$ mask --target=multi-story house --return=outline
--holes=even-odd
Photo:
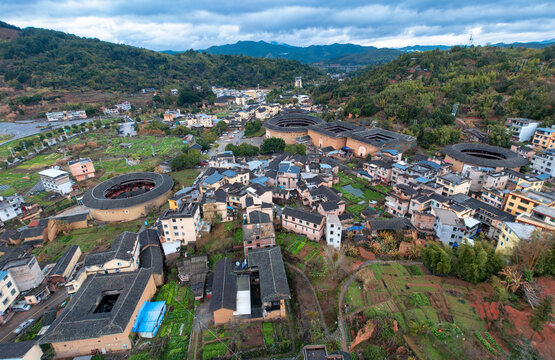
[[[505,203],[504,210],[505,211],[517,216],[524,213],[531,213],[534,208],[538,205],[544,205],[548,207],[555,207],[555,194],[542,192],[534,190],[513,190],[508,195]]]
[[[540,122],[524,118],[508,118],[506,123],[508,131],[511,133],[513,141],[522,142],[527,142],[531,140]]]
[[[536,131],[532,142],[534,146],[539,147],[545,150],[555,148],[555,128],[538,128]]]
[[[517,222],[503,222],[503,225],[501,229],[501,233],[498,239],[496,248],[496,252],[500,252],[506,255],[511,255],[513,247],[523,240],[530,240],[532,233],[538,229],[535,226],[523,223]]]
[[[73,177],[78,181],[86,180],[90,178],[95,178],[95,170],[93,162],[90,158],[81,158],[81,159],[69,161],[68,163],[70,171]]]
[[[139,268],[140,258],[140,245],[137,233],[129,232],[126,231],[116,237],[108,250],[104,251],[90,253],[85,256],[84,261],[85,270],[88,276],[95,274],[109,274],[123,272],[133,272]]]
[[[505,199],[510,192],[509,190],[500,190],[496,188],[489,188],[483,187],[478,200],[482,201],[498,208],[502,209],[505,203]]]
[[[511,190],[522,190],[534,190],[541,191],[542,188],[545,182],[545,180],[541,178],[542,176],[524,174],[520,172],[509,169],[503,171],[508,175],[508,179],[507,188]]]
[[[45,278],[45,276],[42,271],[35,256],[25,255],[24,256],[10,260],[3,265],[1,270],[5,271],[9,271],[17,286],[20,291],[27,291],[35,288],[41,284]]]
[[[296,189],[297,184],[300,173],[300,168],[296,166],[286,163],[281,163],[277,171],[276,182],[276,186],[289,190]]]
[[[72,182],[69,177],[69,173],[57,169],[51,168],[39,172],[41,179],[42,183],[47,191],[54,192],[64,195],[69,194],[72,190]]]
[[[467,195],[470,189],[471,184],[471,180],[462,176],[458,174],[451,173],[438,177],[436,180],[437,183],[443,187],[442,195],[447,196],[451,196],[457,194],[462,194]]]
[[[270,247],[276,246],[276,240],[274,228],[272,222],[262,223],[243,224],[243,241],[245,256],[252,249]]]
[[[328,215],[326,218],[326,242],[328,246],[331,246],[338,250],[341,247],[342,225],[337,215]]]
[[[0,221],[4,222],[14,218],[21,214],[23,212],[22,205],[24,204],[24,200],[22,196],[16,194],[16,195],[5,197],[0,197]]]
[[[386,197],[386,204],[385,202],[386,211],[392,215],[402,217],[408,214],[410,202],[411,198],[417,194],[417,190],[416,190],[409,186],[404,184],[397,184],[393,186],[393,191],[390,191]]]
[[[541,173],[548,174],[552,177],[555,177],[555,149],[550,149],[543,152],[537,153],[532,159],[531,168],[537,172]]]
[[[324,229],[325,217],[321,215],[306,211],[286,206],[283,210],[281,220],[283,229],[292,232],[302,235],[313,241],[320,241],[324,234]]]
[[[2,323],[6,320],[10,306],[14,303],[20,292],[12,276],[9,271],[0,271],[0,323]]]
[[[479,167],[469,166],[464,166],[463,169],[462,174],[467,178],[471,179],[470,191],[475,192],[480,192],[483,187],[490,188],[504,189],[507,184],[509,176],[503,172],[497,172],[492,168]]]
[[[392,169],[394,162],[390,160],[374,160],[369,163],[365,163],[363,166],[364,170],[371,176],[373,181],[377,181],[389,184],[391,181]]]
[[[179,209],[175,210],[168,209],[159,219],[163,233],[163,242],[179,242],[183,246],[196,242],[200,229],[200,221],[201,219],[199,203],[190,203],[188,204],[183,204]]]
[[[514,221],[527,224],[532,225],[540,229],[555,231],[555,208],[542,205],[537,205],[530,214],[526,213],[520,214]]]
[[[471,243],[473,243],[472,238],[476,235],[481,222],[471,217],[459,218],[454,211],[443,209],[434,209],[433,212],[435,214],[436,218],[434,222],[434,231],[439,240],[445,244],[451,246],[455,246],[466,239]]]

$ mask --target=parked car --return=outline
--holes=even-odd
[[[25,329],[33,324],[34,320],[35,319],[30,319],[20,324],[14,331],[15,334],[19,334],[20,333]]]
[[[22,312],[27,311],[31,309],[31,305],[28,304],[23,301],[16,301],[12,306],[12,311],[17,312]]]

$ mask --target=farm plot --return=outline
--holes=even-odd
[[[350,335],[357,334],[370,321],[378,323],[384,319],[394,319],[407,340],[406,344],[423,358],[436,359],[464,358],[467,353],[483,354],[482,358],[502,354],[499,346],[485,334],[485,323],[464,298],[470,289],[463,284],[453,285],[438,277],[424,275],[418,266],[393,263],[389,264],[374,264],[360,271],[355,281],[350,286],[346,295],[346,303],[350,306],[346,315],[347,331]],[[368,272],[373,273],[373,279],[364,284],[365,279],[370,279]],[[495,313],[492,305],[487,305],[491,313]],[[369,286],[373,281],[374,287]]]

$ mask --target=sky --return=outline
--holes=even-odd
[[[238,0],[232,1],[186,0],[0,0],[0,20],[22,27],[37,27],[58,30],[77,35],[156,50],[171,50],[202,49],[215,45],[227,44],[242,40],[275,42],[301,46],[341,43],[351,43],[381,47],[400,47],[412,45],[467,45],[471,34],[475,45],[502,42],[525,42],[555,39],[555,5],[553,0],[408,0],[352,1],[332,0]]]

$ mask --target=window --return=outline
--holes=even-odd
[[[7,288],[9,288],[13,285],[11,281],[8,281],[8,283],[6,285]]]

